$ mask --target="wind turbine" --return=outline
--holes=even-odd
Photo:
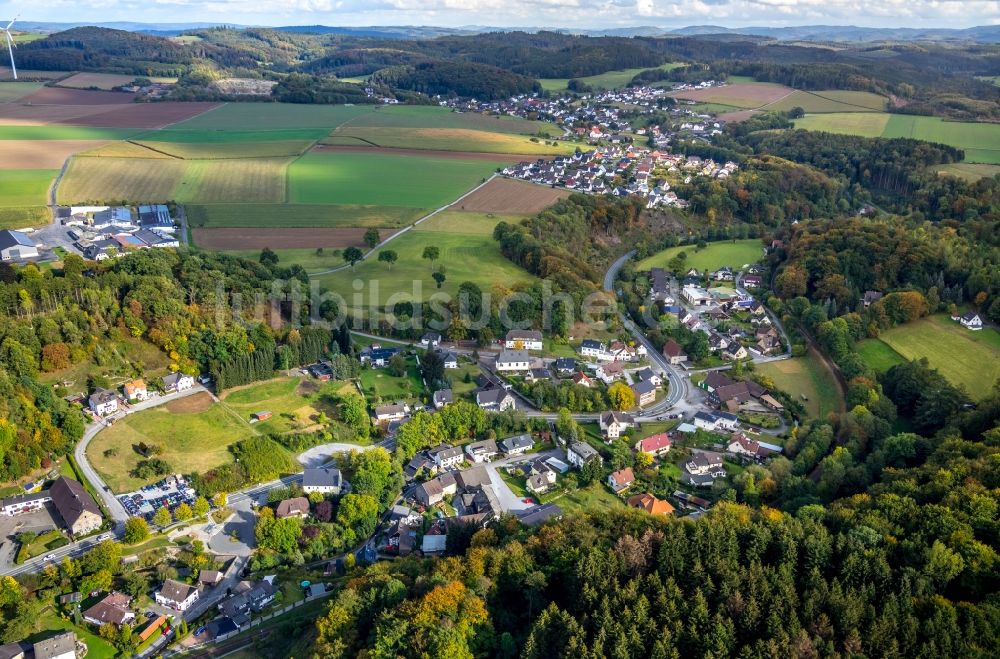
[[[10,31],[11,27],[17,19],[17,16],[3,29],[5,37],[6,37],[10,59],[11,67],[14,79],[17,80],[17,73],[13,53],[13,48],[16,47]]]

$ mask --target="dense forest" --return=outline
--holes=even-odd
[[[540,91],[541,87],[535,80],[497,67],[469,62],[453,61],[437,61],[383,69],[372,76],[373,82],[401,89],[423,93],[429,96],[468,97],[484,100],[493,100]]]

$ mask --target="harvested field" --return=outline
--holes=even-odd
[[[389,105],[391,106],[374,106],[372,111],[358,116],[350,120],[349,124],[352,128],[369,127],[468,129],[481,131],[520,134],[536,134],[540,131],[557,135],[562,133],[553,124],[537,121],[531,121],[508,116],[495,116],[471,112],[461,112],[435,106]]]
[[[511,154],[530,154],[539,155],[568,154],[574,151],[576,145],[566,142],[557,142],[555,146],[549,141],[521,135],[460,128],[423,128],[357,127],[349,125],[338,129],[322,142],[325,144],[371,146],[399,149],[410,149]]]
[[[465,152],[442,150],[403,148],[377,148],[369,145],[365,146],[329,145],[322,144],[315,147],[312,152],[327,154],[336,153],[346,153],[377,154],[389,156],[413,156],[427,158],[441,158],[495,162],[519,162],[525,160],[535,161],[538,156],[526,154],[504,154],[477,152]]]
[[[20,100],[24,103],[34,105],[59,105],[64,106],[87,105],[116,105],[131,104],[134,98],[133,94],[121,92],[112,92],[72,89],[53,87],[44,87]]]
[[[206,411],[214,404],[211,395],[206,392],[201,392],[176,400],[172,401],[166,404],[167,411],[174,414],[197,413]]]
[[[797,91],[775,103],[768,106],[767,110],[778,111],[787,111],[799,106],[807,113],[852,112],[864,112],[881,111],[885,109],[887,101],[885,97],[873,93],[867,92],[836,90],[824,90],[815,92],[803,91]]]
[[[103,90],[110,90],[116,87],[129,84],[139,76],[133,75],[98,73],[77,73],[59,82],[60,87],[84,89],[95,88]],[[153,77],[149,79],[153,82],[176,82],[176,78]]]
[[[176,157],[163,153],[155,151],[147,147],[137,143],[129,141],[116,141],[79,154],[86,157],[136,158],[145,159],[176,159]]]
[[[99,114],[86,116],[77,121],[64,121],[59,123],[71,123],[87,126],[103,126],[125,128],[161,128],[190,119],[217,106],[219,104],[203,102],[160,102],[158,103],[145,103],[120,106]]]
[[[11,125],[37,126],[55,124],[73,124],[88,116],[101,114],[108,111],[109,106],[93,105],[66,106],[54,105],[26,105],[19,101],[0,105],[0,124]]]
[[[366,228],[234,228],[204,229],[196,228],[191,230],[194,243],[199,247],[216,250],[255,250],[267,247],[274,249],[319,248],[341,248],[351,246],[361,247],[365,245],[363,238]],[[380,230],[380,238],[384,239],[394,232],[391,230]]]
[[[228,203],[283,202],[286,196],[286,177],[287,159],[271,159],[196,161],[182,161],[190,164],[176,198],[180,202]]]
[[[729,123],[736,123],[745,121],[759,112],[756,110],[741,110],[739,111],[727,112],[719,114],[715,117],[719,120]]]
[[[237,143],[207,143],[201,144],[153,141],[135,141],[135,143],[146,150],[172,157],[186,160],[209,159],[236,159],[286,157],[301,155],[312,145],[313,141],[303,141],[284,141]]]
[[[537,213],[559,200],[569,196],[570,192],[563,189],[556,189],[523,181],[503,178],[496,178],[460,201],[456,208],[467,211],[497,213],[528,214]]]
[[[778,84],[749,82],[745,83],[741,82],[718,87],[687,91],[681,91],[671,94],[673,97],[703,102],[729,105],[739,108],[757,108],[778,101],[796,90]]]
[[[13,125],[44,125],[59,124],[126,129],[158,128],[188,119],[216,106],[211,103],[176,103],[172,102],[135,104],[128,101],[130,95],[112,92],[98,92],[70,89],[45,88],[16,102],[0,105],[0,124]],[[66,92],[73,94],[92,94],[114,97],[121,102],[112,104],[95,102],[78,104],[28,104],[39,93],[49,91]]]
[[[5,81],[0,84],[0,103],[10,102],[32,93],[36,91],[42,87],[42,83],[30,82],[19,82]]]
[[[61,141],[9,140],[2,143],[4,157],[0,161],[0,170],[11,169],[57,169],[61,168],[66,159],[75,154],[87,150],[97,148],[106,143],[98,141],[71,140]]]

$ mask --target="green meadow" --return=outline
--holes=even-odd
[[[667,268],[670,261],[682,251],[686,254],[685,264],[689,268],[694,268],[700,271],[716,270],[724,266],[736,268],[759,261],[762,257],[762,243],[757,239],[742,240],[710,243],[699,251],[695,245],[686,245],[669,248],[643,259],[636,264],[636,270],[648,270],[654,267]]]

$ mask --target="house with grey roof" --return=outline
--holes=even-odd
[[[338,469],[331,467],[322,467],[320,468],[308,468],[304,470],[302,487],[305,493],[317,492],[323,494],[340,494],[342,487],[342,478],[341,473]]]

